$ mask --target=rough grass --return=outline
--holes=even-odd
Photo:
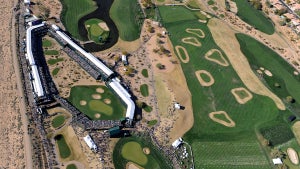
[[[75,86],[71,88],[70,96],[68,99],[72,104],[91,119],[95,119],[95,114],[99,113],[101,114],[101,118],[99,118],[104,120],[109,119],[118,119],[124,116],[125,110],[125,108],[120,99],[106,87],[104,86]],[[98,94],[100,93],[96,93],[96,89],[99,88],[99,87],[103,89],[105,93],[101,93],[101,99],[95,101],[92,97],[93,94]],[[111,104],[107,105],[104,103],[104,99],[109,99],[111,100]],[[80,100],[85,100],[87,103],[87,105],[80,105]],[[110,110],[107,106],[111,107],[111,109]],[[113,111],[112,114],[108,112]]]
[[[137,142],[131,141],[132,142],[127,142],[127,143],[123,145],[121,153],[123,157],[124,158],[130,161],[132,161],[142,166],[146,164],[148,160],[146,155],[143,152],[141,145]]]
[[[71,151],[68,145],[65,140],[64,136],[62,135],[58,135],[56,136],[55,137],[56,143],[58,147],[59,151],[60,157],[64,159],[65,158],[69,157],[71,155]]]
[[[58,58],[56,59],[49,59],[47,62],[48,64],[53,65],[64,60],[63,58]]]
[[[255,28],[265,33],[270,35],[274,33],[275,29],[273,24],[271,20],[267,18],[266,17],[262,12],[253,8],[247,0],[234,0],[237,6],[238,10],[238,11],[237,15],[244,21]]]
[[[46,55],[58,55],[59,53],[59,51],[55,50],[45,50],[44,53]]]
[[[214,0],[210,0],[206,3],[209,5],[214,5],[215,4]]]
[[[52,42],[50,40],[46,39],[45,38],[42,42],[42,46],[45,47],[51,47],[52,46]]]
[[[173,167],[169,166],[170,162],[162,155],[160,150],[158,150],[150,141],[152,140],[149,138],[142,138],[134,136],[131,137],[128,137],[122,138],[118,141],[114,149],[113,154],[113,158],[114,168],[126,168],[126,166],[127,162],[131,161],[124,157],[122,152],[123,152],[124,145],[131,142],[138,143],[141,147],[142,148],[147,147],[149,148],[151,153],[148,155],[144,155],[147,159],[147,163],[140,166],[144,168],[155,169],[161,168],[162,169],[169,169]],[[129,151],[126,151],[126,157],[130,158],[135,157],[137,153],[141,154],[140,153],[141,150],[135,151],[131,150],[131,147],[128,147]],[[141,157],[137,157],[135,159],[139,158]]]
[[[140,27],[138,23],[139,18],[137,17],[141,17],[140,12],[140,6],[138,5],[136,0],[114,0],[110,10],[110,15],[112,19],[116,25],[118,29],[120,38],[125,41],[133,41],[139,38],[140,32]]]
[[[149,94],[148,85],[146,84],[142,84],[140,87],[140,91],[143,96],[145,97],[149,96]]]
[[[61,19],[63,23],[66,28],[72,35],[74,37],[78,39],[81,39],[78,29],[78,22],[80,18],[88,14],[97,9],[96,3],[94,1],[90,0],[61,0],[61,2],[63,6],[63,10],[61,15]]]
[[[65,120],[65,116],[63,115],[57,115],[59,116],[55,116],[52,121],[52,123],[51,123],[54,128],[57,128],[64,124]]]
[[[273,75],[272,77],[264,76],[264,81],[273,92],[279,97],[283,100],[285,100],[287,96],[291,96],[296,100],[295,103],[287,103],[291,110],[295,113],[299,115],[300,107],[300,89],[299,91],[300,76],[293,75],[294,69],[283,59],[276,53],[266,46],[252,38],[246,35],[242,34],[236,34],[237,39],[241,45],[241,50],[248,60],[253,70],[259,69],[257,68],[262,67],[269,70]],[[278,83],[281,87],[277,87],[273,84]]]
[[[52,72],[53,77],[54,76],[57,75],[60,69],[61,68],[55,68]]]
[[[282,123],[278,122],[270,125],[264,126],[266,127],[261,127],[260,131],[264,138],[268,140],[269,140],[270,144],[274,146],[284,143],[290,140],[295,137],[294,136],[293,133],[290,128],[286,123]]]
[[[65,168],[68,169],[77,169],[76,165],[74,164],[70,164]]]
[[[194,9],[200,9],[198,4],[196,0],[189,0],[187,4],[187,6],[188,6]]]
[[[90,19],[86,21],[85,22],[85,26],[88,32],[89,38],[91,40],[95,42],[96,43],[101,43],[101,44],[105,42],[109,36],[109,31],[106,31],[99,26],[98,24],[105,21],[103,21],[99,19],[93,18],[94,19]],[[99,37],[101,37],[101,41],[100,42]]]
[[[143,69],[141,72],[142,75],[146,78],[148,78],[148,70],[147,69]]]

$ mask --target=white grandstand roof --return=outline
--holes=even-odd
[[[172,147],[174,148],[177,148],[181,143],[182,145],[182,138],[180,138],[176,140],[172,143]]]
[[[90,149],[95,150],[97,150],[97,146],[96,145],[89,135],[88,135],[84,137],[84,140]]]

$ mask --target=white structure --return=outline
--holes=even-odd
[[[52,25],[52,27],[61,38],[63,39],[70,45],[79,52],[93,63],[105,73],[107,77],[108,77],[114,73],[114,72],[110,70],[110,69],[94,56],[90,53],[89,53],[84,50],[79,46],[71,40],[71,38],[64,33],[60,31],[59,27],[55,26],[57,25]]]
[[[272,159],[274,165],[278,165],[283,164],[280,158],[274,158],[276,159]]]
[[[29,5],[30,4],[30,0],[24,0],[24,4],[28,4]]]
[[[124,65],[127,65],[128,64],[127,57],[126,55],[122,55],[121,58]]]
[[[98,149],[96,145],[89,135],[88,135],[83,138],[86,143],[91,150],[96,152]]]
[[[28,59],[30,67],[31,67],[32,81],[34,92],[38,97],[44,96],[44,92],[40,77],[38,71],[37,67],[35,63],[32,51],[31,41],[32,39],[32,30],[33,30],[40,27],[44,26],[44,23],[41,23],[41,24],[29,27],[26,32],[26,49],[27,55],[25,55]]]
[[[181,145],[183,141],[181,137],[179,138],[172,143],[172,147],[176,149],[177,147],[178,149],[179,145]]]
[[[126,116],[130,121],[131,123],[133,120],[135,109],[135,105],[131,98],[131,96],[124,88],[119,82],[117,78],[113,78],[109,84],[108,84],[119,96],[127,106],[126,115]]]
[[[181,107],[181,105],[179,103],[175,103],[174,105],[175,109],[180,109]]]

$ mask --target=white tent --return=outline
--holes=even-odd
[[[179,145],[182,144],[182,138],[180,138],[176,140],[172,143],[172,147],[174,148],[178,148]]]
[[[84,137],[84,140],[91,150],[96,151],[97,151],[97,146],[96,145],[89,135],[88,135]]]
[[[24,0],[24,4],[30,4],[30,0]]]
[[[283,164],[280,158],[274,158],[276,159],[272,159],[274,165],[278,165]]]

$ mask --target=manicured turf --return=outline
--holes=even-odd
[[[42,46],[45,47],[51,47],[52,46],[52,42],[50,40],[44,39],[42,42]]]
[[[71,155],[71,151],[68,145],[65,140],[63,135],[58,135],[56,136],[55,137],[56,143],[58,147],[61,159],[62,158],[66,158],[70,156]]]
[[[65,120],[65,116],[63,115],[58,115],[54,117],[52,121],[52,125],[54,128],[58,128],[59,127],[63,124],[64,124]]]
[[[49,59],[47,62],[48,64],[53,65],[64,60],[63,58],[58,58],[56,59]]]
[[[74,164],[70,164],[65,168],[68,169],[77,169],[76,165]]]
[[[58,55],[59,53],[59,51],[55,50],[45,50],[44,53],[46,55]]]
[[[61,68],[55,68],[52,72],[53,77],[54,76],[57,75],[60,69]]]
[[[168,23],[180,21],[194,20],[198,18],[197,17],[187,9],[181,6],[159,6],[158,9],[159,7],[160,14],[163,20],[162,20],[164,24]]]
[[[209,5],[214,5],[215,4],[214,0],[210,0],[206,3]]]
[[[283,100],[288,96],[292,96],[296,101],[292,104],[288,103],[292,111],[298,115],[300,115],[299,110],[300,112],[300,89],[299,91],[300,76],[295,76],[293,73],[295,69],[293,68],[283,59],[276,53],[266,46],[262,44],[254,39],[246,35],[242,34],[237,34],[236,36],[241,45],[241,50],[247,58],[250,64],[254,71],[260,67],[263,67],[271,72],[273,76],[271,77],[264,75],[264,80],[268,86],[273,92]],[[281,87],[277,87],[273,84],[278,83]]]
[[[74,106],[84,113],[91,119],[97,119],[94,115],[98,113],[101,114],[100,120],[101,119],[118,119],[124,116],[125,111],[125,107],[124,106],[121,102],[119,98],[106,87],[104,86],[76,86],[71,88],[70,96],[68,99]],[[93,99],[92,94],[97,94],[101,96],[101,99]],[[106,103],[105,105],[104,99],[109,99],[111,100],[111,104],[107,105]],[[96,90],[98,88],[102,88],[104,91],[104,93],[97,93]],[[80,101],[83,101],[81,100],[86,101],[87,105],[80,105]]]
[[[78,31],[78,22],[80,18],[90,13],[96,9],[97,7],[95,2],[91,0],[61,0],[61,2],[63,6],[63,10],[61,16],[62,21],[67,30],[72,34],[72,36],[78,39],[82,39],[81,38]]]
[[[148,123],[148,126],[152,126],[156,124],[158,121],[156,120],[150,120],[152,121],[148,121],[147,125]]]
[[[127,142],[127,143],[123,145],[121,153],[123,157],[124,158],[128,160],[138,164],[140,165],[144,165],[146,164],[148,160],[146,156],[143,152],[141,145],[137,142],[131,141],[132,142]]]
[[[234,0],[236,3],[238,10],[238,11],[237,15],[243,20],[254,27],[263,32],[270,35],[274,33],[275,29],[272,22],[260,11],[253,8],[247,0]]]
[[[187,6],[189,6],[191,8],[195,9],[199,9],[199,6],[196,0],[189,0],[187,4]]]
[[[146,105],[142,108],[147,112],[151,112],[152,111],[152,107],[148,105]]]
[[[145,78],[148,78],[148,70],[147,69],[143,69],[141,73]]]
[[[113,162],[115,166],[116,169],[126,168],[126,164],[130,161],[134,162],[138,164],[142,167],[146,169],[159,169],[159,168],[163,169],[167,169],[172,168],[167,164],[171,164],[170,163],[165,157],[164,158],[158,149],[154,147],[152,143],[150,141],[151,139],[147,137],[148,138],[144,139],[134,136],[129,137],[121,138],[117,143],[114,149],[113,154]],[[147,155],[143,153],[143,150],[141,149],[146,147],[150,149],[150,154]]]
[[[140,87],[140,91],[143,96],[145,97],[149,96],[149,94],[148,85],[146,84],[142,84]]]
[[[142,23],[142,19],[138,19],[143,16],[141,12],[140,6],[138,5],[136,0],[114,0],[114,2],[110,10],[110,15],[112,19],[115,23],[118,29],[120,38],[123,40],[128,41],[132,41],[138,39],[140,34],[140,27],[138,22]]]
[[[99,19],[93,18],[94,19],[90,19],[86,21],[85,22],[85,26],[88,32],[89,38],[91,40],[97,43],[101,43],[99,44],[105,43],[105,42],[109,36],[109,34],[110,32],[105,30],[98,25],[99,23],[103,22],[105,22]]]
[[[268,162],[263,153],[259,150],[258,141],[255,132],[256,128],[261,124],[274,120],[278,117],[282,120],[281,113],[272,100],[266,97],[254,94],[252,99],[245,104],[241,104],[237,103],[234,97],[230,92],[233,88],[243,87],[246,88],[231,65],[226,67],[217,65],[203,57],[210,49],[219,49],[227,61],[227,57],[221,49],[216,45],[206,24],[199,23],[197,19],[192,20],[190,17],[181,17],[186,19],[175,19],[165,14],[168,6],[158,7],[162,15],[164,24],[171,35],[170,38],[174,47],[178,45],[185,47],[190,57],[190,62],[181,65],[190,91],[192,95],[192,100],[194,119],[194,124],[191,130],[184,135],[184,140],[191,144],[193,149],[195,162],[195,168],[233,168],[234,158],[238,163],[236,168],[268,168]],[[226,127],[218,123],[211,120],[208,114],[214,111],[225,111],[235,123],[236,127]],[[215,78],[215,83],[209,87],[202,87],[197,80],[195,73],[198,70],[207,70]],[[191,35],[197,38],[203,44],[200,48],[182,42],[181,39]],[[196,29],[201,29],[205,34],[205,38],[199,38],[194,35],[190,34],[185,31],[187,28]],[[177,16],[190,16],[185,9],[180,9],[180,7],[175,11],[173,7],[169,7]],[[233,142],[242,146],[240,151],[233,150],[224,146]],[[202,147],[202,143],[207,143],[207,148],[212,153],[205,153]],[[219,149],[214,146],[217,142],[225,143]],[[253,148],[246,147],[247,145],[243,145],[245,141]],[[251,162],[258,160],[256,164],[252,167]],[[168,15],[173,15],[170,11]],[[252,153],[247,155],[248,151]],[[225,156],[228,161],[224,160]],[[244,146],[245,152],[242,148]]]
[[[243,99],[249,97],[248,93],[243,90],[239,90],[234,92],[239,96],[240,99]]]
[[[204,82],[209,82],[213,79],[209,78],[211,77],[209,76],[205,73],[200,73],[200,76],[202,80],[203,78]]]
[[[210,55],[207,57],[210,58],[214,60],[216,60],[223,64],[226,64],[227,63],[222,57],[219,52],[215,51]]]

